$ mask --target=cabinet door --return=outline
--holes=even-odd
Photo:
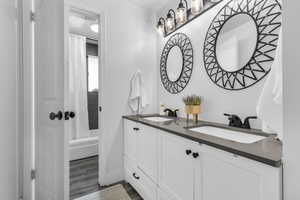
[[[232,154],[208,147],[202,155],[202,188],[197,188],[202,191],[203,199],[208,200],[228,199],[233,200],[265,200],[269,199],[276,200],[280,200],[280,170],[245,158],[234,156]]]
[[[157,183],[157,179],[158,173],[157,175],[158,167],[158,130],[148,126],[140,125],[140,130],[137,135],[137,164],[138,168],[146,174],[153,182]]]
[[[160,155],[159,162],[159,185],[161,192],[159,192],[159,200],[194,200],[194,187],[195,165],[195,160],[191,154],[187,155],[186,151],[189,150],[193,152],[195,148],[195,143],[176,136],[171,135],[166,133],[162,133],[160,143],[161,141],[159,155]]]
[[[136,160],[136,148],[137,142],[136,140],[138,129],[139,131],[138,124],[132,121],[128,120],[124,120],[124,153],[127,158],[132,162],[135,162]]]

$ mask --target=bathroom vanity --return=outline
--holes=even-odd
[[[189,130],[189,128],[205,126],[212,126],[222,128],[225,130],[244,131],[219,124],[207,122],[197,122],[197,123],[180,118],[176,119],[168,118],[161,120],[155,116],[147,116],[152,118],[145,118],[146,116],[124,116],[124,160],[125,180],[131,184],[140,194],[146,200],[218,200],[222,199],[227,200],[280,200],[282,196],[282,167],[281,163],[282,145],[280,141],[276,140],[274,135],[267,135],[261,132],[254,130],[249,130],[247,134],[252,134],[258,136],[262,136],[262,139],[252,143],[242,143]]]

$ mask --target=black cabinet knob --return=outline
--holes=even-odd
[[[56,112],[58,113],[51,112],[49,115],[49,119],[52,120],[56,120],[54,119],[61,120],[62,120],[63,116],[63,112],[61,111]]]
[[[186,155],[189,155],[193,152],[191,150],[186,150]]]
[[[200,157],[199,156],[199,153],[195,153],[197,152],[193,153],[193,157],[196,158]]]

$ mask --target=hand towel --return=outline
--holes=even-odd
[[[280,30],[279,39],[276,52],[276,56],[271,68],[271,70],[267,80],[264,86],[257,105],[257,112],[258,118],[262,119],[262,130],[266,132],[274,132],[278,134],[278,138],[282,140],[283,128],[283,116],[282,93],[282,75],[283,77],[282,70],[282,35]]]
[[[142,74],[140,70],[137,70],[137,71],[133,76],[131,79],[130,84],[130,91],[128,103],[130,107],[133,112],[139,114],[143,112],[143,111],[147,106],[149,104],[148,99],[145,88]]]

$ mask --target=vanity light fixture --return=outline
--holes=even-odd
[[[166,18],[159,18],[157,26],[158,31],[164,34],[161,34],[164,38],[170,35],[190,22],[201,16],[209,10],[211,9],[224,0],[179,0],[179,3],[176,12],[172,9],[169,10]],[[190,8],[187,2],[191,2]]]
[[[180,2],[177,9],[177,20],[178,24],[183,24],[187,21],[188,15],[188,4],[186,0],[180,0]],[[184,4],[185,2],[185,6]]]
[[[169,32],[173,31],[176,27],[177,23],[176,22],[176,15],[174,10],[172,9],[171,8],[168,12],[166,22],[166,28],[167,32]]]
[[[202,8],[203,8],[203,0],[191,0],[191,11],[192,15],[196,15],[200,13]]]
[[[159,33],[164,36],[166,32],[165,21],[165,19],[161,17],[158,22],[157,27]]]

